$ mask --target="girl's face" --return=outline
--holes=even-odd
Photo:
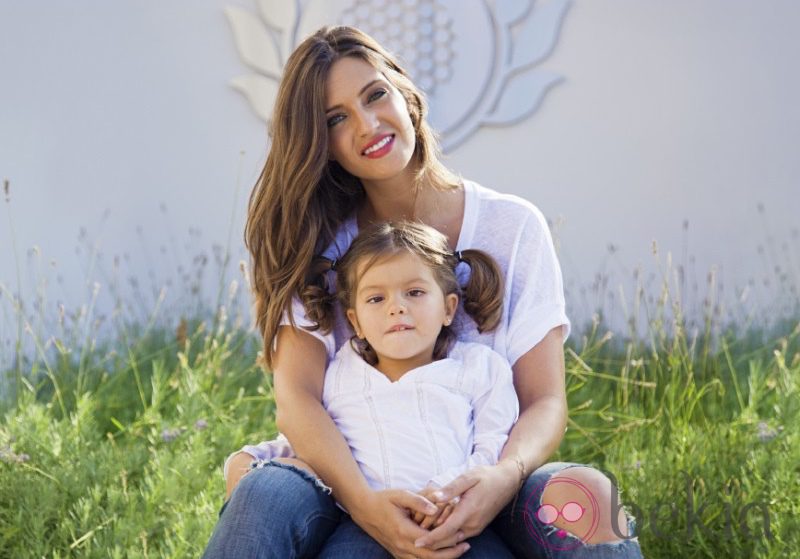
[[[390,179],[410,170],[409,165],[415,151],[415,133],[406,102],[400,91],[392,85],[384,75],[362,59],[348,56],[338,59],[331,67],[326,84],[326,116],[329,132],[329,156],[338,162],[342,167],[365,183]]]
[[[431,270],[418,256],[407,252],[403,252],[387,259],[379,261],[365,271],[357,264],[358,284],[354,294],[355,307],[347,310],[346,314],[358,337],[367,340],[378,356],[377,368],[385,373],[389,371],[403,373],[432,361],[434,346],[443,325],[450,325],[457,307],[458,298],[456,294],[445,295],[437,283]]]

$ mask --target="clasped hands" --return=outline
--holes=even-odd
[[[440,501],[445,497],[439,487],[432,485],[426,487],[417,493],[436,505],[437,511],[433,514],[427,514],[417,511],[410,510],[412,520],[418,524],[422,529],[429,529],[437,527],[443,524],[451,514],[455,506],[460,500],[460,496],[456,496],[445,502]]]
[[[455,559],[468,551],[469,545],[465,540],[481,533],[516,492],[514,464],[507,470],[499,465],[491,466],[479,466],[460,476],[443,488],[427,487],[419,492],[400,490],[385,490],[372,493],[370,497],[362,502],[356,522],[363,528],[395,557],[429,559]]]

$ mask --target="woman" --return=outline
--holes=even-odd
[[[274,457],[258,447],[246,447],[226,463],[226,479],[232,492],[206,551],[206,557],[389,557],[443,559],[465,556],[493,556],[490,550],[469,550],[468,539],[482,532],[495,533],[515,556],[579,557],[642,556],[622,511],[611,511],[616,489],[600,471],[575,464],[544,464],[561,441],[567,421],[562,344],[570,328],[564,310],[562,281],[549,232],[540,212],[529,203],[459,179],[440,164],[435,137],[426,122],[424,98],[393,58],[368,36],[350,27],[321,28],[297,48],[287,63],[274,109],[270,155],[251,197],[245,236],[253,261],[256,320],[265,342],[264,361],[273,372],[278,427],[291,444],[295,457]],[[442,525],[428,532],[412,521],[414,514],[433,514],[437,505],[420,495],[400,490],[371,490],[321,401],[325,365],[348,336],[346,321],[341,315],[327,335],[306,311],[299,297],[308,295],[305,274],[313,257],[320,254],[334,260],[344,253],[357,232],[371,223],[403,219],[418,220],[444,233],[452,250],[481,249],[494,256],[507,278],[500,326],[492,333],[479,333],[459,309],[455,317],[462,340],[486,343],[511,362],[521,412],[496,465],[478,467],[457,478],[432,497],[440,504],[458,498],[457,506]],[[262,467],[249,469],[254,457]],[[580,517],[565,511],[580,510]]]

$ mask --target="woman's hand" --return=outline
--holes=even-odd
[[[504,460],[496,465],[476,467],[455,479],[451,483],[431,495],[438,504],[446,503],[459,496],[459,501],[447,519],[440,525],[416,540],[415,544],[425,548],[436,549],[444,543],[450,542],[455,535],[461,533],[467,538],[480,534],[512,498],[517,494],[519,486],[519,473],[516,464],[509,460]]]
[[[354,521],[381,545],[395,557],[405,559],[453,559],[459,557],[468,551],[470,545],[462,541],[466,538],[460,530],[455,530],[448,538],[440,538],[435,545],[425,548],[415,546],[415,541],[429,532],[416,524],[411,517],[415,514],[432,515],[437,513],[438,509],[435,505],[421,495],[406,490],[384,490],[371,492],[368,497],[362,500],[358,509],[350,512]]]
[[[229,499],[231,494],[242,478],[251,471],[251,465],[256,458],[247,453],[241,451],[234,455],[229,461],[225,478],[226,484],[226,500]]]

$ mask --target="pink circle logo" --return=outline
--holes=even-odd
[[[545,547],[553,550],[566,551],[579,547],[593,535],[597,529],[599,521],[599,509],[597,501],[593,494],[581,483],[575,480],[560,475],[550,479],[543,485],[532,492],[525,506],[523,514],[528,531]],[[539,505],[534,500],[534,496],[541,496],[548,487],[562,485],[559,489],[559,493],[563,493],[569,496],[569,500],[562,502],[556,501]],[[567,530],[554,524],[560,517],[564,523],[571,524],[580,522],[589,511],[591,521],[577,524],[575,530]],[[543,538],[535,523],[543,524],[545,533],[554,533],[556,538]]]

